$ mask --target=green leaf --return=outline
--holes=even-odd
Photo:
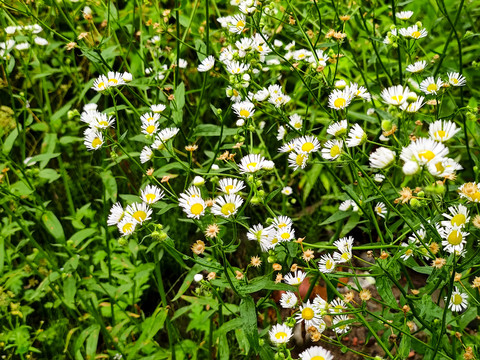
[[[396,300],[392,292],[393,283],[392,282],[387,276],[379,276],[376,278],[376,282],[377,290],[380,295],[384,301],[386,303],[391,307],[394,309],[398,309],[398,305]]]
[[[117,191],[117,185],[116,181],[111,172],[112,171],[105,171],[100,174],[105,188],[105,195],[106,201],[111,200],[113,201],[111,202],[116,202],[118,189]]]
[[[181,286],[176,295],[171,301],[175,301],[179,299],[185,292],[188,289],[192,282],[195,275],[205,269],[204,268],[204,267],[198,264],[195,264],[187,274]]]
[[[201,62],[209,55],[207,53],[206,55],[207,48],[206,44],[199,38],[196,38],[194,42],[195,42],[195,48],[197,52],[197,55],[200,63]]]
[[[48,180],[48,183],[51,183],[55,181],[61,177],[61,175],[57,173],[57,171],[53,169],[47,168],[49,169],[44,169],[39,172],[39,177]]]
[[[63,287],[64,293],[64,300],[67,306],[68,306],[73,309],[75,308],[74,298],[77,290],[76,285],[76,281],[73,275],[70,275],[65,279]]]
[[[351,215],[351,212],[349,211],[338,211],[325,220],[320,224],[317,226],[321,226],[336,222],[337,221],[345,218]]]
[[[246,295],[263,290],[278,290],[291,291],[295,291],[295,288],[290,285],[283,283],[276,283],[267,276],[258,277],[251,280],[248,285],[240,284],[237,285],[237,291],[242,295]]]
[[[322,164],[314,164],[304,177],[305,181],[305,185],[302,191],[303,193],[303,199],[305,202],[318,179],[318,178],[322,172],[323,166]]]
[[[89,334],[87,339],[86,342],[85,350],[87,358],[88,359],[95,359],[96,353],[97,353],[97,349],[99,337],[100,328],[100,324],[95,324],[90,327],[90,329]]]
[[[74,247],[76,247],[83,241],[87,238],[92,236],[97,233],[97,230],[92,228],[87,228],[79,231],[74,234],[73,236],[68,240],[72,242]]]
[[[280,188],[277,189],[269,194],[265,200],[264,203],[267,204],[279,193],[280,193],[282,189]]]
[[[221,126],[212,124],[201,124],[196,127],[194,132],[193,137],[208,136],[220,136],[221,130]],[[224,126],[223,133],[223,137],[227,136],[234,135],[236,134],[238,130],[225,127]]]
[[[54,213],[50,211],[47,211],[42,214],[41,218],[44,225],[46,229],[57,241],[62,241],[62,243],[65,239],[63,228],[60,222]]]
[[[176,109],[177,111],[182,110],[185,104],[185,86],[183,82],[177,86],[177,87],[174,92],[174,96],[176,105]]]
[[[410,334],[410,331],[407,325],[403,325],[403,330],[405,334],[402,335],[402,338],[399,346],[397,356],[398,354],[399,359],[407,359],[408,356],[410,352],[411,344],[411,339],[410,337],[405,335],[406,334]]]
[[[30,188],[24,181],[20,180],[10,186],[10,190],[14,195],[19,196],[24,196],[32,194],[35,190]]]
[[[2,151],[5,154],[9,154],[13,146],[15,141],[18,136],[18,130],[16,127],[8,136],[4,143],[3,142]]]
[[[257,354],[260,349],[258,331],[257,320],[257,316],[255,304],[254,299],[250,296],[246,296],[240,304],[240,315],[243,322],[242,330],[243,329],[251,347]]]

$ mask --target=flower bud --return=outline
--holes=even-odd
[[[391,130],[393,125],[392,126],[392,122],[389,120],[382,120],[381,125],[381,127],[383,131],[387,132]]]
[[[200,176],[196,176],[193,180],[193,185],[197,187],[203,186],[205,183],[205,182],[204,178]]]
[[[407,101],[408,103],[412,103],[418,100],[418,97],[416,93],[412,92],[411,92],[407,94]]]
[[[128,240],[124,238],[120,238],[118,241],[118,243],[120,246],[124,246],[128,245]]]
[[[345,88],[347,84],[346,84],[345,80],[339,80],[337,81],[336,81],[334,85],[336,89],[343,90]]]

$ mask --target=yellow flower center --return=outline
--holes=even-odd
[[[298,154],[295,161],[298,166],[302,166],[306,157],[306,156],[302,154]]]
[[[191,213],[195,215],[200,215],[203,211],[204,208],[202,204],[198,203],[197,203],[193,205],[192,204],[190,211],[191,209]]]
[[[453,230],[448,236],[447,240],[450,244],[455,246],[460,244],[462,242],[463,238],[462,234],[458,231],[457,230]]]
[[[290,238],[290,233],[286,232],[285,232],[281,234],[281,238],[285,240],[286,240]]]
[[[134,215],[132,215],[134,219],[140,222],[142,222],[146,219],[147,215],[145,211],[139,210],[137,210],[137,211],[132,214]]]
[[[294,124],[294,126],[296,129],[300,129],[302,125],[302,124],[298,122]]]
[[[155,125],[150,125],[146,128],[146,132],[149,134],[152,134],[155,130]]]
[[[419,157],[424,159],[428,161],[432,160],[435,156],[435,154],[430,150],[425,150],[418,153]]]
[[[305,56],[305,54],[300,54],[299,53],[298,58],[304,58]]]
[[[330,155],[333,159],[334,158],[340,155],[341,151],[340,147],[338,145],[334,145],[330,150]]]
[[[452,303],[455,305],[459,305],[461,304],[463,300],[462,296],[458,294],[454,294],[452,297]]]
[[[302,310],[302,318],[306,320],[310,320],[313,319],[314,315],[315,315],[314,311],[310,308],[307,307]]]
[[[333,262],[331,260],[327,260],[326,265],[325,263],[325,267],[329,270],[332,269],[333,265]]]
[[[411,36],[416,39],[418,39],[421,35],[420,31],[415,31],[413,32],[412,32]]]
[[[102,145],[102,142],[100,138],[98,137],[96,137],[92,142],[92,147],[95,148],[96,148]]]
[[[107,81],[110,83],[117,84],[118,82],[118,80],[114,78],[110,79]]]
[[[97,87],[100,89],[105,88],[105,83],[103,82],[99,82],[101,83],[98,83]]]
[[[434,134],[436,138],[437,137],[438,137],[442,139],[447,135],[445,131],[444,130],[440,130],[438,131]]]
[[[276,244],[278,241],[277,237],[276,239],[275,237],[273,240],[272,238],[271,244]]]
[[[435,165],[436,170],[441,173],[443,173],[445,169],[445,168],[442,163],[443,162],[437,162]]]
[[[122,228],[123,233],[127,233],[132,231],[133,229],[133,225],[134,227],[133,223],[126,223]]]
[[[275,337],[278,339],[283,339],[287,337],[287,334],[284,332],[279,332],[275,334]]]
[[[257,163],[256,162],[252,162],[248,164],[247,165],[246,167],[251,171],[253,171],[257,165]]]
[[[311,151],[314,149],[314,144],[312,142],[308,142],[302,145],[302,151],[306,152],[310,152]]]
[[[234,186],[232,185],[227,185],[225,188],[225,193],[230,194],[230,191],[234,189]]]
[[[454,216],[453,216],[451,220],[451,224],[455,226],[459,226],[465,224],[466,220],[466,218],[464,214],[458,214]]]
[[[281,223],[277,225],[278,228],[282,228],[287,226],[286,223]]]
[[[350,257],[349,254],[350,253],[344,252],[341,256],[343,260],[348,261]]]
[[[452,78],[449,80],[455,84],[458,84],[459,83],[458,79],[454,78]]]
[[[432,92],[437,90],[438,88],[436,84],[434,83],[429,85],[428,84],[427,90],[428,92]]]
[[[231,203],[226,203],[226,204],[222,206],[221,211],[225,216],[231,215],[235,210],[235,204]]]
[[[395,95],[391,96],[391,99],[394,101],[398,103],[401,103],[402,99],[403,101],[403,96],[401,95]]]
[[[470,195],[470,198],[475,202],[480,202],[480,192],[476,191],[478,192],[473,193],[475,194]]]
[[[154,201],[156,197],[156,195],[152,193],[148,194],[145,197],[147,201],[147,203],[150,203]]]
[[[243,108],[240,112],[240,116],[242,117],[246,117],[245,118],[249,117],[250,113],[248,110],[244,109]]]
[[[263,48],[260,44],[257,48],[258,51],[261,52],[263,51]]]
[[[346,100],[343,98],[337,98],[334,102],[334,106],[337,108],[341,108],[345,106],[346,104]]]
[[[322,356],[321,356],[318,355],[313,357],[309,360],[324,360],[326,359]]]
[[[245,26],[245,22],[243,20],[239,20],[236,25],[237,29],[243,29]]]
[[[108,122],[106,121],[99,121],[98,124],[100,126],[108,126]]]
[[[376,207],[376,211],[378,214],[382,214],[382,208],[380,207]]]

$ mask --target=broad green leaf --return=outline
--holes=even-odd
[[[117,196],[117,191],[118,193],[116,180],[112,175],[111,171],[105,171],[100,174],[105,190],[105,197],[106,201],[112,200],[110,201],[115,202],[116,202]]]
[[[63,285],[64,295],[64,300],[67,306],[71,308],[75,308],[74,298],[77,290],[76,285],[76,281],[74,275],[69,275],[65,280]]]
[[[386,303],[394,309],[397,309],[398,307],[397,301],[396,301],[395,297],[392,292],[393,284],[391,280],[386,276],[379,276],[376,278],[376,282],[377,290],[380,295],[384,301]]]
[[[259,342],[257,320],[257,316],[255,304],[254,299],[250,296],[245,296],[240,304],[240,315],[243,321],[242,329],[243,329],[251,347],[257,354],[260,347]]]
[[[7,137],[7,138],[3,144],[2,148],[2,152],[5,154],[9,154],[13,146],[15,141],[18,136],[18,130],[16,127]]]
[[[65,239],[63,228],[60,222],[54,213],[50,211],[47,211],[42,214],[41,218],[44,225],[48,232],[58,241],[64,241]]]
[[[175,101],[176,105],[176,109],[177,111],[182,110],[185,104],[185,86],[183,82],[177,86],[177,87],[174,92]]]
[[[96,356],[99,337],[100,328],[100,324],[94,324],[96,325],[92,325],[90,332],[86,340],[85,352],[86,352],[87,359],[95,359]]]
[[[332,223],[336,222],[345,218],[351,215],[351,212],[349,211],[338,211],[329,217],[317,226],[323,226]]]

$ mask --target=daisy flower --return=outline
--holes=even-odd
[[[152,159],[153,155],[153,151],[152,150],[149,146],[144,146],[140,154],[140,161],[142,164],[147,162]]]
[[[351,209],[353,210],[351,211],[357,212],[358,210],[358,206],[353,200],[349,199],[347,199],[340,204],[339,209],[341,211],[347,211]]]
[[[410,143],[407,147],[403,148],[401,153],[400,158],[405,161],[417,161],[419,165],[425,165],[430,161],[437,157],[444,157],[449,154],[449,149],[447,148],[441,143],[429,138],[419,138]]]
[[[98,92],[104,91],[110,86],[108,80],[108,78],[104,75],[100,75],[94,82],[92,88],[94,90]]]
[[[290,241],[295,238],[295,230],[290,227],[283,227],[285,228],[280,228],[277,232],[275,236],[281,242],[285,242]]]
[[[454,159],[446,158],[436,157],[427,164],[427,168],[430,174],[440,178],[448,176],[455,173],[457,170],[461,170],[464,168],[460,164],[453,160]]]
[[[348,125],[348,123],[346,119],[334,123],[330,125],[327,129],[327,133],[335,137],[338,137],[346,133]]]
[[[305,328],[307,329],[312,326],[317,326],[322,321],[320,313],[316,307],[312,306],[309,299],[307,302],[302,304],[299,308],[299,312],[295,316],[296,320],[297,318],[297,323],[305,322]]]
[[[227,194],[228,195],[235,194],[239,192],[243,189],[245,188],[244,182],[240,180],[232,178],[224,178],[219,181],[219,185],[218,190]]]
[[[385,180],[385,176],[382,174],[378,174],[378,173],[374,175],[374,181],[380,183],[384,181]]]
[[[275,163],[273,161],[269,160],[265,160],[262,165],[262,169],[269,171],[269,170],[273,170],[275,167]]]
[[[247,119],[252,117],[255,111],[254,106],[254,104],[247,100],[247,101],[238,102],[232,105],[233,110],[236,115],[243,119]]]
[[[123,74],[118,72],[108,72],[107,74],[107,78],[108,86],[113,87],[123,85],[125,84],[125,81],[123,79]]]
[[[423,96],[419,96],[416,101],[409,103],[407,102],[403,103],[400,107],[400,109],[407,112],[408,113],[415,113],[422,108],[425,103],[424,102],[424,98]]]
[[[402,259],[405,261],[406,261],[412,256],[414,252],[412,248],[409,247],[410,245],[406,243],[402,242],[404,243],[401,243],[401,246],[405,248],[404,253],[399,257]]]
[[[254,173],[262,169],[265,159],[262,155],[258,154],[248,154],[242,158],[239,165],[240,173]]]
[[[104,142],[103,133],[99,132],[96,130],[89,128],[84,133],[85,137],[84,140],[84,144],[87,148],[89,150],[97,150],[102,147],[102,146]]]
[[[183,208],[183,211],[188,215],[186,217],[199,219],[200,217],[204,215],[206,205],[202,198],[191,198],[184,194],[180,194],[181,197],[179,201],[179,206]]]
[[[315,66],[317,67],[320,66],[327,66],[327,62],[329,59],[329,57],[325,54],[323,50],[319,49],[315,50],[316,58],[313,54],[306,60]]]
[[[345,90],[346,92],[351,94],[351,96],[358,98],[360,98],[366,101],[370,101],[371,100],[371,96],[370,94],[364,86],[360,86],[356,83],[351,83],[350,85],[346,86]]]
[[[465,227],[465,224],[469,222],[470,219],[467,207],[463,205],[459,204],[460,205],[448,207],[448,211],[451,213],[443,213],[442,215],[449,220],[441,221],[441,225],[445,227],[450,227],[461,228]]]
[[[286,144],[282,145],[278,150],[278,152],[282,153],[286,153],[291,152],[294,150],[295,150],[295,140],[292,140]]]
[[[385,216],[387,212],[386,206],[383,202],[378,202],[374,208],[375,213],[379,216],[383,218],[385,218]]]
[[[447,252],[452,253],[462,252],[463,248],[466,243],[465,237],[469,235],[469,233],[464,232],[457,228],[452,228],[448,227],[448,228],[441,229],[441,236],[444,240],[442,241],[442,245]]]
[[[241,63],[237,61],[232,61],[227,63],[227,72],[234,75],[243,73],[249,69],[250,65]]]
[[[336,265],[335,261],[331,255],[322,255],[319,261],[318,260],[318,265],[320,272],[325,273],[330,273],[334,271],[336,266]]]
[[[309,159],[309,155],[304,153],[298,153],[295,151],[290,153],[288,158],[289,166],[293,168],[293,170],[297,170],[299,168],[303,169],[305,168],[307,164],[307,160]]]
[[[445,120],[438,120],[430,124],[429,129],[429,134],[432,139],[442,142],[446,141],[450,139],[457,133],[462,129],[458,128],[454,122]]]
[[[339,298],[337,298],[333,300],[332,301],[329,305],[329,313],[332,314],[340,314],[347,310],[347,307],[345,302]]]
[[[236,14],[230,19],[228,28],[230,32],[238,34],[242,32],[244,29],[246,25],[246,19],[245,15],[241,14]]]
[[[334,328],[332,329],[338,334],[343,334],[348,332],[350,328],[349,328],[348,324],[339,324],[349,320],[348,316],[346,315],[339,315],[334,317],[332,323]]]
[[[155,140],[151,147],[156,150],[162,150],[165,148],[165,144],[168,140],[172,138],[179,132],[179,128],[166,128],[162,130],[156,135]]]
[[[383,99],[385,103],[395,106],[399,106],[405,103],[407,98],[410,91],[411,90],[407,87],[403,88],[402,84],[401,85],[393,86],[385,89],[382,91],[381,96]]]
[[[146,135],[150,135],[151,136],[158,132],[158,123],[156,120],[148,121],[143,121],[142,119],[142,123],[141,127],[142,131],[140,131]]]
[[[395,15],[398,19],[403,20],[408,20],[413,15],[413,11],[400,11],[402,12],[397,12]]]
[[[143,203],[134,203],[128,206],[127,207],[125,211],[128,215],[132,217],[137,223],[141,224],[151,218],[152,211],[147,204],[142,202]]]
[[[343,141],[341,140],[330,140],[325,143],[323,149],[322,147],[321,153],[322,157],[327,160],[334,160],[338,158],[342,153]]]
[[[427,30],[423,28],[419,29],[417,25],[414,25],[407,28],[403,28],[399,29],[399,33],[403,36],[408,38],[412,38],[416,40],[426,37],[428,34]]]
[[[312,136],[305,136],[295,139],[295,149],[297,153],[308,154],[315,152],[320,148],[320,144],[316,137]]]
[[[296,286],[302,284],[306,276],[306,273],[302,272],[301,270],[297,270],[297,271],[293,273],[293,275],[290,273],[286,275],[285,275],[284,279],[285,283],[290,284],[288,285]]]
[[[327,350],[320,346],[313,346],[299,354],[300,360],[333,360],[334,358],[330,351]]]
[[[469,200],[477,203],[480,202],[480,192],[476,183],[474,181],[473,183],[469,182],[470,183],[465,183],[460,186],[458,190],[459,192],[460,197],[463,197]]]
[[[98,130],[106,129],[110,127],[114,124],[115,120],[116,119],[112,116],[108,116],[107,114],[96,112],[94,117],[93,118],[91,124],[90,122],[90,127],[94,128]]]
[[[452,73],[447,73],[448,81],[450,85],[455,86],[464,86],[466,85],[466,81],[465,77],[460,74],[455,72],[450,72]]]
[[[123,236],[129,235],[133,233],[135,229],[138,222],[130,216],[126,214],[122,219],[117,225],[118,229],[122,235]]]
[[[166,108],[166,105],[162,104],[155,104],[150,107],[150,109],[155,113],[159,113],[163,112]]]
[[[272,226],[278,229],[283,229],[281,228],[289,227],[293,226],[293,222],[291,218],[287,216],[282,215],[273,219],[272,224]]]
[[[289,125],[293,127],[294,129],[299,130],[302,128],[303,124],[303,122],[301,118],[298,114],[294,114],[289,117],[290,121],[289,120]]]
[[[468,304],[467,300],[468,298],[467,294],[460,292],[458,288],[456,286],[455,288],[451,295],[448,307],[451,311],[460,312],[468,308]],[[449,298],[445,297],[445,302],[447,302]]]
[[[283,293],[279,302],[283,309],[284,308],[293,308],[297,304],[298,300],[295,294],[296,293],[290,292],[292,291],[288,291],[284,293]]]
[[[283,188],[281,192],[283,195],[287,195],[288,196],[292,194],[292,188],[289,186],[287,186]]]
[[[44,39],[46,38],[38,37],[38,36],[34,38],[35,45],[36,44],[40,46],[45,46],[49,44],[48,40]]]
[[[293,59],[297,61],[300,61],[305,60],[313,54],[309,51],[305,49],[301,49],[293,52]]]
[[[336,89],[329,95],[329,99],[328,106],[336,110],[340,110],[345,108],[348,107],[351,102],[351,97],[352,97],[350,93],[344,90],[343,91]]]
[[[364,130],[363,130],[359,124],[354,124],[350,129],[348,133],[348,138],[346,141],[346,146],[349,147],[354,147],[362,145],[366,140],[367,139],[367,135]]]
[[[269,336],[272,343],[277,346],[288,342],[293,335],[292,330],[291,328],[284,324],[275,324],[269,332]]]
[[[118,202],[111,207],[110,213],[107,220],[107,225],[110,226],[116,225],[121,221],[125,214],[124,210],[120,203]]]
[[[371,169],[372,168],[381,169],[383,169],[391,165],[395,160],[396,153],[393,151],[387,148],[383,147],[378,147],[374,152],[370,154],[369,160]]]
[[[261,102],[266,100],[270,95],[268,89],[264,88],[256,92],[253,98],[257,101]]]
[[[434,94],[436,95],[438,91],[442,88],[443,84],[444,84],[440,77],[435,81],[436,80],[432,77],[428,77],[420,83],[420,90],[424,92],[427,95]]]
[[[160,119],[160,115],[158,113],[152,112],[143,114],[140,118],[142,124],[147,124],[155,122],[159,120]]]
[[[283,94],[278,94],[280,95],[272,96],[272,94],[268,100],[268,101],[274,105],[278,108],[287,103],[291,100],[290,96]]]
[[[418,61],[413,64],[409,65],[406,67],[406,71],[412,73],[418,73],[422,71],[426,68],[427,64],[428,63],[424,60],[420,60],[422,61]]]
[[[220,196],[215,199],[215,203],[212,207],[211,210],[214,215],[222,216],[226,218],[231,217],[229,216],[235,215],[239,207],[243,204],[244,200],[239,196],[234,194],[232,195],[228,195]]]
[[[152,204],[160,200],[164,197],[164,193],[163,190],[156,186],[152,185],[147,185],[141,192],[141,198],[144,202],[148,204]]]

